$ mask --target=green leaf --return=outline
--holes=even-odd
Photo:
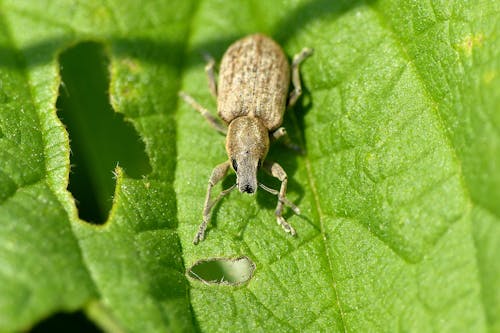
[[[493,1],[419,2],[382,0],[378,1],[146,1],[36,1],[1,0],[0,13],[0,331],[24,330],[52,313],[81,309],[108,331],[150,332],[155,331],[490,331],[500,331],[500,205],[500,43],[498,39],[500,4]],[[214,166],[226,160],[224,139],[176,95],[182,89],[215,113],[216,105],[207,88],[202,53],[211,53],[218,61],[232,41],[258,31],[276,38],[290,58],[307,45],[316,51],[301,68],[305,94],[297,107],[287,112],[284,124],[293,140],[305,148],[307,155],[297,155],[276,143],[268,156],[282,165],[289,175],[288,198],[299,205],[303,214],[296,216],[287,210],[285,216],[298,232],[296,239],[284,233],[274,220],[275,197],[262,191],[251,197],[234,191],[215,208],[205,241],[196,246],[191,243],[201,218],[207,180]],[[80,220],[74,199],[67,189],[70,166],[70,146],[67,132],[55,112],[60,82],[58,55],[69,47],[86,40],[103,44],[109,59],[111,106],[133,125],[144,144],[152,171],[142,177],[131,177],[126,166],[116,169],[116,185],[108,221],[101,227]],[[190,266],[217,258],[248,257],[256,266],[250,281],[237,286],[204,283],[186,272]],[[263,183],[275,189],[280,183],[260,174]],[[97,145],[94,137],[87,138],[87,150]],[[222,185],[227,188],[235,179],[231,175]],[[95,196],[107,198],[100,189]]]

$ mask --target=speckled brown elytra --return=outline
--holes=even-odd
[[[180,92],[180,96],[203,116],[218,131],[226,135],[226,148],[229,160],[215,167],[209,179],[203,213],[203,220],[193,242],[197,244],[204,239],[206,227],[210,219],[212,207],[221,199],[236,187],[243,193],[254,194],[258,186],[279,198],[275,212],[278,224],[287,232],[295,236],[295,229],[282,217],[283,205],[289,206],[296,214],[300,214],[299,208],[286,198],[287,174],[277,162],[264,161],[269,149],[270,142],[286,135],[286,130],[281,126],[286,108],[294,105],[302,92],[300,79],[299,66],[301,62],[312,54],[312,49],[305,48],[293,58],[291,67],[284,53],[280,46],[270,38],[261,34],[254,34],[241,39],[232,44],[225,53],[222,59],[219,72],[219,81],[217,86],[214,73],[215,62],[210,56],[205,68],[208,78],[210,91],[217,100],[218,114],[224,124],[185,92]],[[236,184],[222,191],[216,199],[211,201],[212,188],[226,176],[231,165],[237,176]],[[280,191],[272,189],[257,181],[257,171],[261,167],[271,175],[281,181]],[[293,89],[288,96],[291,72]]]

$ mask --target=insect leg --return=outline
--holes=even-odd
[[[299,153],[300,154],[304,154],[304,150],[299,146],[291,141],[285,128],[284,127],[280,127],[273,132],[271,134],[271,142],[277,141],[278,140],[282,138],[282,142],[286,147],[295,151]]]
[[[292,202],[285,197],[283,198],[282,199],[283,203],[288,206],[293,210],[295,214],[300,214],[300,209]],[[279,196],[279,191],[276,190],[268,187],[265,185],[261,183],[259,183],[259,187],[260,187],[269,193],[273,195]]]
[[[275,131],[271,133],[271,137],[272,141],[276,141],[280,139],[281,137],[285,137],[288,136],[286,129],[283,127],[279,127],[279,128],[275,130]]]
[[[226,127],[216,118],[205,108],[195,101],[192,97],[185,93],[181,91],[180,93],[179,91],[179,96],[187,103],[202,115],[214,129],[221,133],[225,135],[227,131]]]
[[[261,185],[259,186],[262,188],[273,194],[277,194],[278,198],[278,201],[275,213],[277,219],[277,223],[282,226],[285,232],[295,235],[296,233],[294,229],[282,216],[283,206],[285,204],[289,205],[296,214],[300,212],[298,208],[286,198],[287,180],[287,175],[283,168],[279,164],[275,162],[264,162],[264,169],[271,175],[281,181],[280,191],[278,192]]]
[[[291,67],[292,79],[293,89],[289,96],[288,103],[288,107],[292,107],[296,102],[302,93],[302,91],[299,68],[301,63],[307,58],[313,54],[313,49],[308,48],[304,48],[302,51],[294,56],[293,61]]]
[[[217,87],[214,68],[215,68],[215,61],[213,57],[207,53],[204,53],[204,58],[207,63],[205,66],[205,70],[208,80],[209,89],[213,97],[217,98]]]
[[[199,227],[199,229],[193,241],[195,245],[204,239],[205,232],[210,219],[212,207],[224,196],[234,189],[235,185],[228,189],[221,192],[217,198],[211,203],[211,195],[213,187],[220,181],[224,178],[228,170],[230,165],[229,160],[216,166],[213,170],[211,175],[209,179],[205,201],[203,211],[203,220]]]

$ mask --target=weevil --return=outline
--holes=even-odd
[[[294,105],[302,93],[299,66],[314,50],[306,48],[294,56],[291,67],[282,49],[273,39],[261,34],[255,34],[243,38],[233,43],[223,55],[220,66],[217,85],[215,77],[215,60],[208,55],[205,69],[208,79],[210,92],[216,98],[218,114],[222,122],[216,118],[205,108],[184,92],[178,94],[205,118],[213,128],[226,136],[226,149],[229,160],[214,167],[209,179],[203,211],[203,219],[193,241],[194,245],[204,240],[205,232],[211,216],[211,211],[217,202],[237,187],[241,193],[254,194],[258,187],[278,197],[275,213],[278,224],[288,233],[295,235],[295,229],[282,217],[283,205],[289,206],[296,214],[300,214],[299,208],[286,198],[287,182],[287,174],[278,163],[265,160],[271,142],[287,135],[285,129],[281,126],[286,108]],[[220,192],[216,199],[212,201],[212,188],[224,178],[231,167],[236,172],[236,184]],[[257,170],[262,168],[282,183],[279,191],[270,188],[257,181]],[[290,75],[293,88],[289,95]]]

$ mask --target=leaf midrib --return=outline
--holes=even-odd
[[[431,103],[432,107],[430,112],[436,120],[439,129],[444,139],[444,143],[447,147],[450,153],[454,163],[458,169],[457,173],[459,177],[461,190],[466,198],[468,203],[465,214],[469,214],[472,208],[473,201],[466,184],[465,176],[463,172],[462,163],[460,159],[456,148],[449,133],[446,129],[445,122],[442,116],[439,112],[439,102],[431,95],[431,89],[426,81],[421,75],[415,59],[413,59],[407,51],[403,38],[396,33],[398,32],[389,25],[383,23],[386,21],[383,13],[372,6],[369,6],[376,15],[381,28],[388,32],[388,33],[395,42],[403,58],[407,60],[407,65],[412,67],[412,72],[415,73],[416,78],[419,82],[425,96]]]
[[[333,296],[336,301],[337,306],[339,311],[343,331],[347,332],[344,312],[341,305],[335,277],[333,273],[333,263],[330,253],[328,245],[326,229],[324,225],[324,215],[322,211],[318,192],[312,170],[312,166],[308,157],[305,157],[306,175],[307,173],[308,180],[316,210],[318,214],[320,225],[321,238],[325,249],[325,254],[327,258],[329,273],[331,277],[334,294]]]
[[[414,59],[408,54],[407,50],[404,46],[403,38],[397,34],[396,30],[389,25],[383,23],[386,21],[384,15],[373,6],[368,5],[378,18],[378,23],[382,29],[386,31],[394,41],[400,54],[410,67],[416,78],[419,82],[425,98],[431,102],[432,107],[430,112],[436,120],[438,129],[441,133],[448,151],[451,153],[451,157],[458,170],[457,172],[460,183],[460,187],[468,203],[465,209],[464,215],[469,215],[473,205],[482,207],[479,203],[475,203],[470,194],[464,175],[461,161],[449,133],[445,129],[445,123],[443,118],[439,111],[439,104],[430,92],[430,88],[422,76]],[[328,264],[329,273],[331,277],[334,291],[334,299],[336,299],[344,332],[346,331],[346,327],[345,316],[342,309],[333,272],[333,263],[330,252],[327,245],[328,243],[326,230],[324,224],[324,215],[321,208],[320,199],[316,185],[311,163],[307,155],[304,159],[306,168],[306,172],[315,206],[319,219],[323,244]],[[476,266],[478,265],[476,260]]]

